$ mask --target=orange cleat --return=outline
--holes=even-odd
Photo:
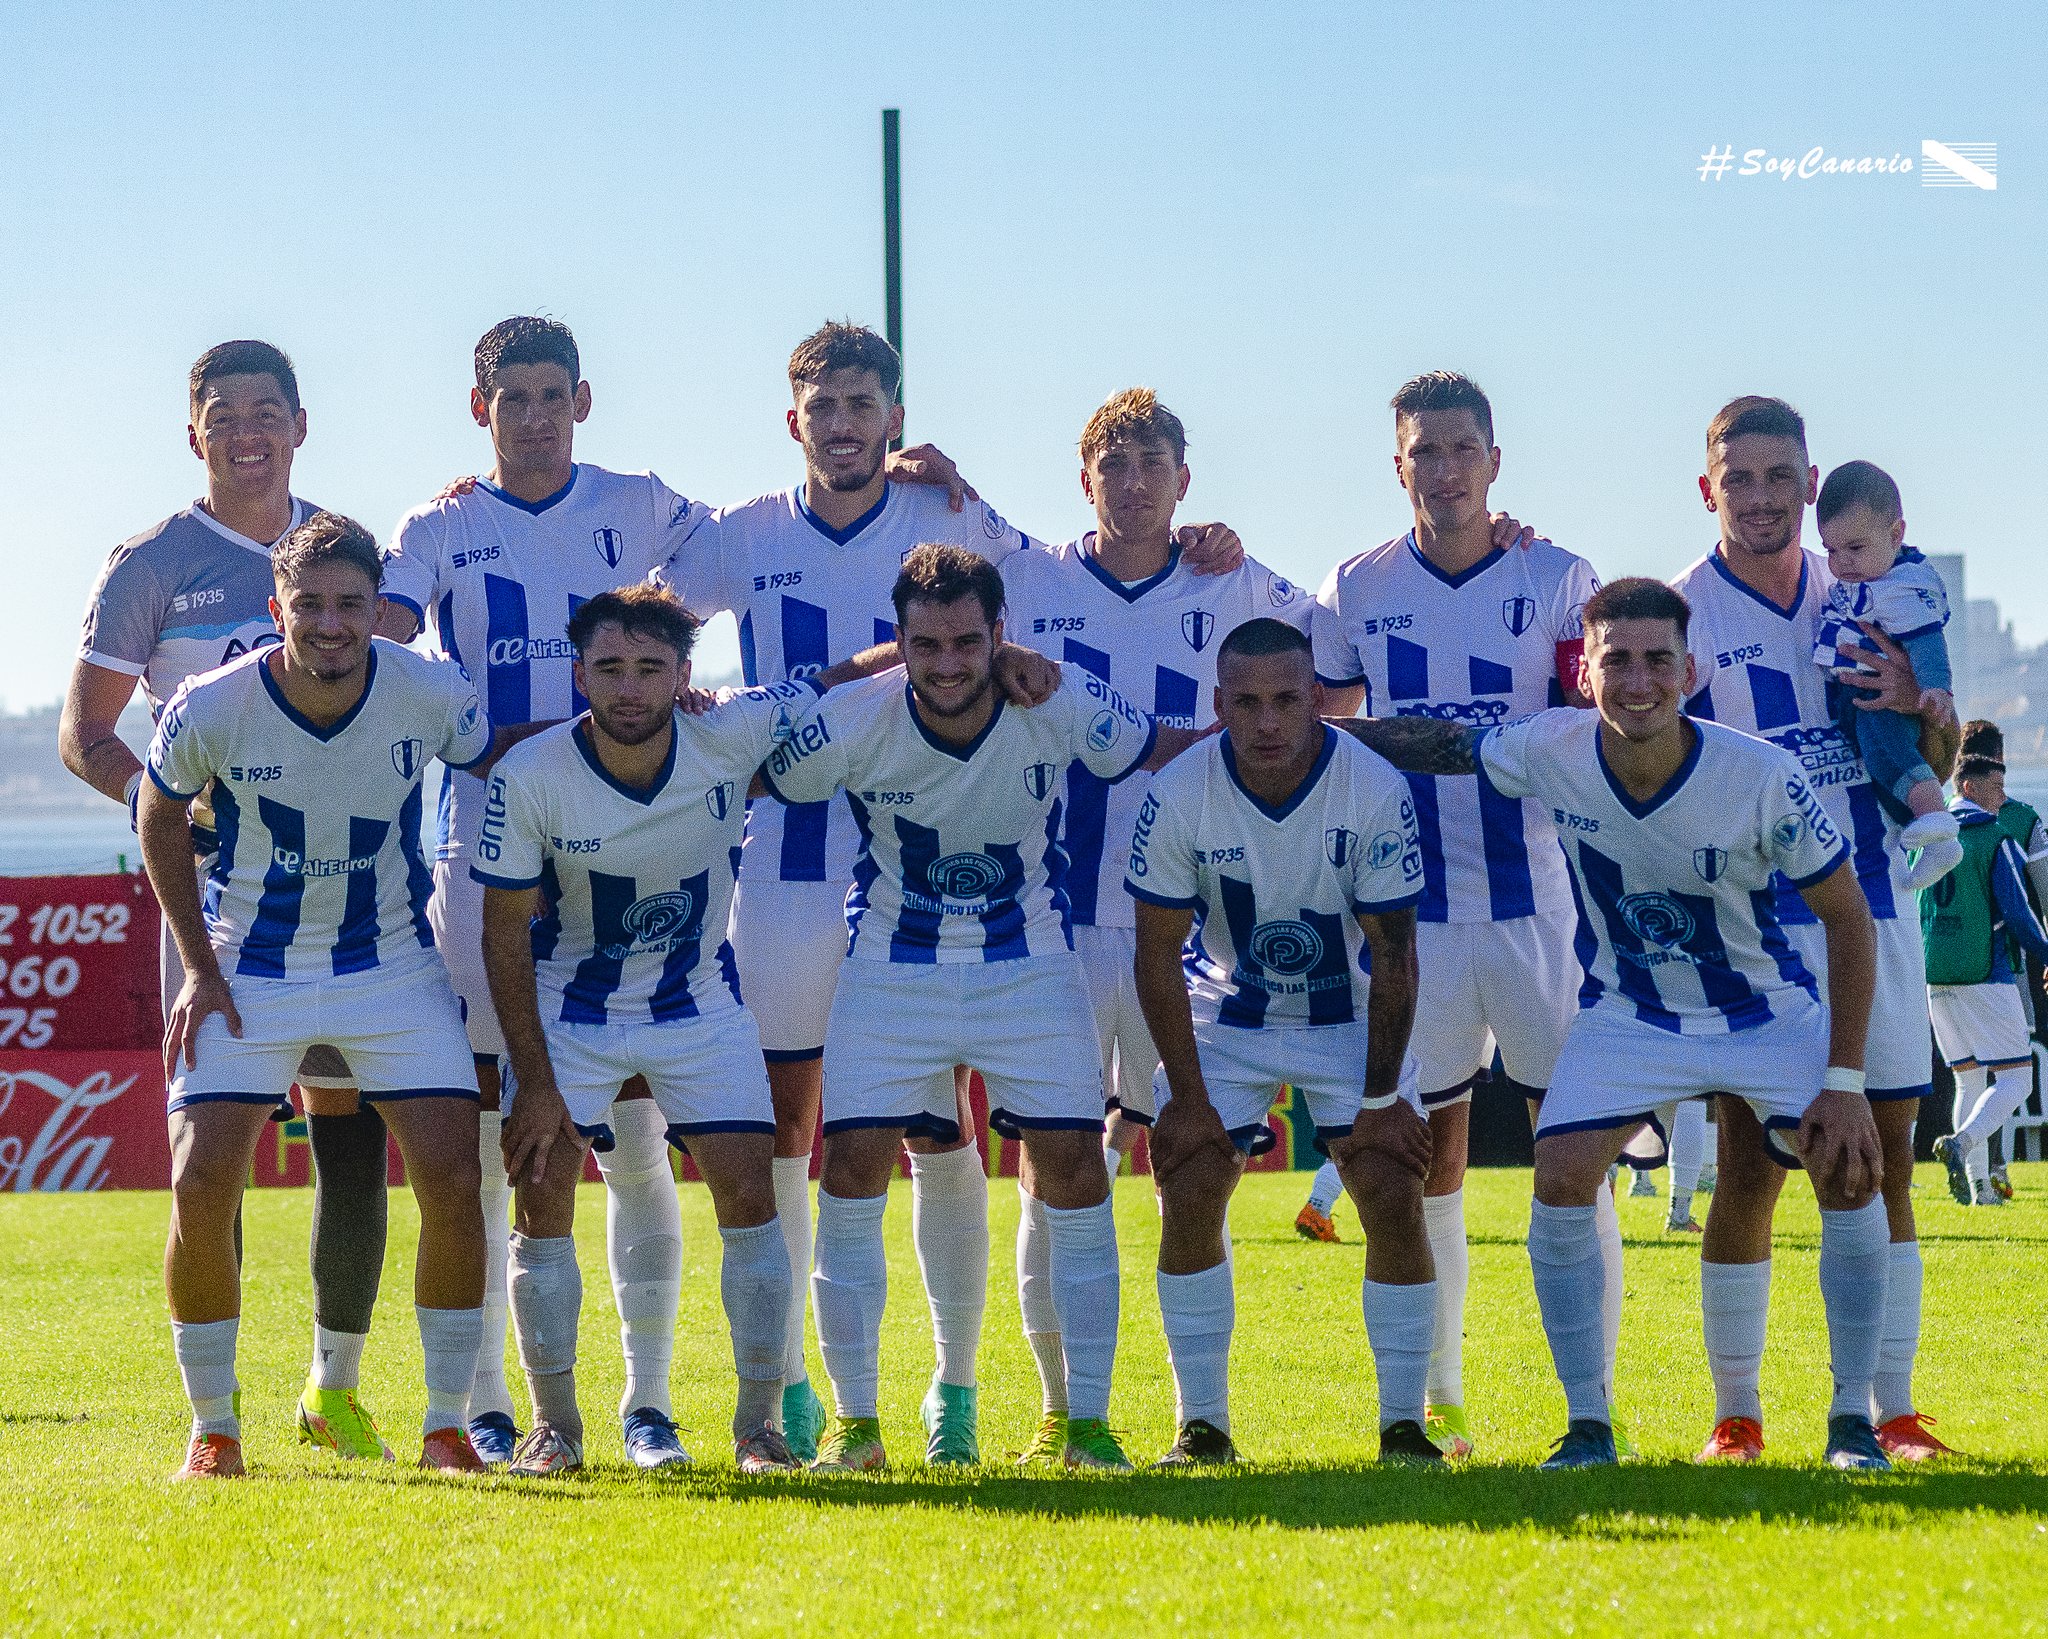
[[[1717,1423],[1709,1440],[1699,1455],[1699,1462],[1755,1462],[1761,1458],[1764,1445],[1761,1423],[1746,1417],[1728,1417]]]
[[[171,1476],[173,1481],[197,1479],[226,1479],[246,1476],[247,1472],[239,1440],[233,1436],[221,1434],[206,1434],[193,1437],[182,1467]]]
[[[421,1468],[448,1474],[481,1474],[490,1471],[473,1447],[465,1430],[458,1427],[449,1427],[428,1432],[424,1437],[422,1453],[419,1462]]]
[[[1918,1462],[1955,1454],[1954,1450],[1932,1433],[1929,1427],[1936,1419],[1914,1411],[1891,1419],[1877,1427],[1876,1435],[1879,1446],[1895,1461]]]
[[[1321,1211],[1311,1202],[1304,1205],[1296,1217],[1294,1226],[1298,1234],[1306,1240],[1325,1243],[1340,1243],[1340,1238],[1330,1217]]]

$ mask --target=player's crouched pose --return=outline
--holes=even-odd
[[[584,1436],[573,1380],[582,1286],[572,1236],[575,1192],[587,1146],[611,1144],[608,1118],[622,1082],[643,1076],[676,1146],[690,1152],[709,1187],[723,1242],[721,1285],[739,1382],[733,1430],[737,1466],[749,1474],[797,1466],[774,1423],[780,1392],[791,1275],[776,1211],[771,1166],[775,1121],[754,1018],[742,1005],[726,930],[749,783],[815,689],[790,683],[743,691],[695,717],[676,710],[697,625],[672,595],[648,585],[589,598],[567,623],[586,715],[544,731],[507,758],[488,790],[472,875],[484,885],[484,966],[511,1062],[502,1147],[516,1196],[509,1296],[535,1417],[507,1472],[534,1478],[581,1468]]]
[[[1125,887],[1137,901],[1135,987],[1163,1067],[1152,1158],[1163,1214],[1157,1286],[1178,1397],[1178,1437],[1162,1468],[1233,1461],[1226,1380],[1235,1306],[1225,1218],[1246,1157],[1273,1142],[1265,1116],[1283,1084],[1299,1089],[1356,1205],[1368,1240],[1362,1306],[1379,1385],[1381,1459],[1441,1464],[1442,1456],[1423,1430],[1424,1396],[1437,1290],[1421,1202],[1431,1143],[1407,1046],[1416,1000],[1415,916],[1423,873],[1409,786],[1383,759],[1324,725],[1308,636],[1282,621],[1260,617],[1235,627],[1218,651],[1215,708],[1225,732],[1160,773],[1137,816]]]
[[[1808,1169],[1821,1211],[1820,1283],[1828,1324],[1833,1384],[1826,1455],[1834,1467],[1888,1469],[1869,1417],[1890,1258],[1877,1132],[1863,1088],[1863,1053],[1874,978],[1875,934],[1844,840],[1788,752],[1682,711],[1697,685],[1685,638],[1691,610],[1679,594],[1655,580],[1623,579],[1587,601],[1584,671],[1598,714],[1552,710],[1484,735],[1419,718],[1347,725],[1401,766],[1471,774],[1478,763],[1504,796],[1535,796],[1555,813],[1581,900],[1582,1007],[1568,1035],[1539,1118],[1529,1249],[1544,1326],[1568,1402],[1569,1429],[1545,1467],[1568,1468],[1616,1461],[1601,1331],[1601,1263],[1593,1206],[1608,1167],[1657,1105],[1719,1091],[1750,1106],[1776,1162]],[[1788,878],[1823,925],[1828,953],[1828,1002],[1774,915],[1773,873]],[[1429,736],[1450,756],[1436,763],[1410,755]]]
[[[431,759],[474,768],[492,755],[492,731],[464,672],[371,636],[382,607],[377,544],[358,523],[320,512],[283,536],[271,552],[282,641],[186,682],[158,720],[139,815],[144,860],[187,975],[165,1028],[174,1211],[166,1266],[176,1354],[195,1419],[181,1478],[243,1474],[235,1361],[241,1286],[233,1226],[258,1137],[312,1046],[337,1048],[399,1141],[422,1216],[415,1288],[428,1394],[421,1465],[455,1473],[482,1471],[462,1424],[481,1334],[484,1245],[479,1197],[477,1090],[460,1014],[425,917],[431,880],[418,844],[422,775]],[[209,789],[220,839],[202,904],[193,869],[186,806]]]

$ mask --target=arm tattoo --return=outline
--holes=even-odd
[[[1478,736],[1464,724],[1428,716],[1406,716],[1390,718],[1332,718],[1332,725],[1349,733],[1403,772],[1436,775],[1470,775],[1476,773]]]

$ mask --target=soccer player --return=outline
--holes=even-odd
[[[232,1228],[257,1138],[314,1043],[341,1051],[365,1100],[377,1102],[403,1154],[422,1218],[414,1287],[428,1392],[421,1465],[452,1473],[482,1470],[462,1423],[482,1327],[483,1241],[476,1168],[476,1089],[457,1007],[425,916],[430,877],[419,843],[424,768],[436,756],[459,768],[483,764],[495,750],[491,727],[464,672],[375,638],[381,568],[375,541],[359,524],[323,511],[287,532],[273,549],[274,615],[284,638],[186,682],[159,716],[139,805],[144,863],[180,951],[185,977],[165,1024],[174,1209],[166,1265],[176,1356],[195,1415],[182,1479],[243,1473],[235,1364],[241,1281]],[[209,787],[219,840],[202,899],[191,868],[188,805]]]
[[[1885,1154],[1884,1192],[1891,1238],[1885,1331],[1875,1391],[1878,1438],[1892,1456],[1915,1460],[1945,1451],[1915,1410],[1911,1379],[1919,1335],[1923,1272],[1911,1199],[1912,1131],[1921,1098],[1931,1089],[1923,949],[1904,882],[1905,866],[1868,776],[1829,713],[1824,674],[1812,662],[1830,584],[1824,557],[1799,545],[1805,510],[1817,498],[1818,472],[1808,459],[1803,419],[1781,400],[1751,396],[1730,401],[1710,422],[1700,493],[1721,530],[1717,546],[1673,581],[1693,609],[1689,641],[1698,679],[1687,713],[1757,734],[1794,753],[1848,845],[1877,929],[1877,986],[1867,1046],[1867,1088]],[[1758,1380],[1768,1310],[1771,1218],[1784,1173],[1766,1155],[1758,1123],[1740,1100],[1719,1101],[1718,1180],[1703,1239],[1707,1347],[1716,1385],[1716,1426],[1702,1456],[1750,1461],[1763,1450]],[[1875,686],[1864,706],[1920,712],[1922,694],[1900,647],[1869,627],[1858,688]],[[1815,919],[1797,895],[1779,883],[1777,916],[1809,971],[1825,982],[1828,957]],[[1922,754],[1936,771],[1950,766],[1957,738],[1953,714],[1923,714]]]
[[[824,1143],[813,1286],[820,1342],[838,1413],[813,1466],[830,1471],[873,1470],[886,1462],[876,1408],[879,1335],[886,1285],[882,1224],[890,1175],[905,1134],[959,1137],[950,1067],[972,1060],[989,1086],[991,1126],[1026,1146],[1051,1228],[1052,1287],[1064,1348],[1070,1416],[1064,1458],[1069,1467],[1125,1469],[1130,1465],[1107,1421],[1119,1306],[1115,1229],[1101,1153],[1103,1094],[1093,1055],[1077,1060],[1073,1044],[1093,1038],[1088,998],[1066,927],[1065,858],[1058,846],[1060,774],[1076,758],[1110,781],[1192,742],[1192,733],[1158,726],[1085,671],[1068,671],[1047,703],[1026,711],[1007,706],[994,686],[991,663],[1002,636],[1003,580],[987,560],[955,546],[920,545],[907,556],[892,591],[903,664],[822,698],[763,769],[768,792],[784,803],[819,803],[845,790],[861,839],[845,909],[852,936],[830,1009],[824,1051]]]
[[[319,510],[290,493],[290,468],[308,429],[294,368],[280,348],[245,339],[209,348],[190,370],[188,443],[205,470],[203,497],[114,550],[92,594],[60,724],[59,751],[72,773],[135,813],[144,765],[120,736],[117,723],[139,684],[155,718],[183,682],[279,638],[270,611],[273,586],[269,551],[278,538]],[[358,1395],[360,1363],[375,1304],[385,1247],[387,1134],[377,1110],[358,1101],[346,1067],[328,1049],[315,1049],[297,1069],[313,1160],[312,1266],[315,1322],[312,1362],[297,1412],[300,1438],[346,1457],[390,1459],[392,1454]],[[159,951],[163,1010],[167,1017],[185,978],[167,920]],[[204,794],[195,800],[192,842],[202,876],[218,849]]]
[[[1409,534],[1337,565],[1318,592],[1315,619],[1316,669],[1335,715],[1431,716],[1482,729],[1577,699],[1582,607],[1599,583],[1587,561],[1544,540],[1506,551],[1486,510],[1489,488],[1500,468],[1489,399],[1470,377],[1438,370],[1415,378],[1394,393],[1395,470],[1414,512]],[[1485,780],[1446,782],[1410,775],[1425,871],[1417,940],[1421,978],[1413,1050],[1433,1140],[1424,1207],[1438,1279],[1426,1426],[1447,1454],[1463,1457],[1473,1449],[1462,1384],[1462,1339],[1468,1263],[1462,1191],[1473,1084],[1498,1047],[1508,1082],[1533,1104],[1540,1099],[1575,1009],[1574,913],[1568,874],[1548,807],[1504,797]],[[1621,1242],[1610,1195],[1599,1208],[1610,1351],[1621,1317]]]
[[[697,625],[672,595],[646,584],[586,600],[567,624],[586,713],[519,746],[494,773],[469,871],[485,887],[484,952],[496,1012],[510,1049],[503,1143],[517,1203],[510,1290],[534,1420],[507,1472],[530,1478],[580,1469],[584,1438],[573,1373],[582,1287],[572,1235],[576,1186],[587,1146],[607,1144],[621,1084],[643,1076],[672,1143],[691,1152],[710,1189],[723,1247],[722,1290],[740,1385],[732,1428],[739,1469],[760,1474],[798,1466],[777,1428],[790,1276],[771,1183],[773,1115],[755,1024],[741,1002],[726,929],[749,782],[815,691],[793,683],[746,691],[694,717],[676,710]]]
[[[1133,388],[1112,396],[1091,417],[1080,438],[1081,487],[1095,509],[1096,529],[1063,545],[1014,553],[1002,561],[1010,634],[1066,665],[1079,667],[1149,709],[1157,722],[1186,729],[1209,727],[1220,639],[1251,618],[1271,615],[1306,629],[1311,604],[1306,594],[1249,557],[1227,572],[1199,573],[1189,565],[1174,535],[1173,513],[1191,481],[1183,423],[1146,388]],[[1133,987],[1134,918],[1122,881],[1128,845],[1149,780],[1143,773],[1110,785],[1077,760],[1065,770],[1060,844],[1069,860],[1068,894],[1074,942],[1087,981],[1110,1110],[1105,1160],[1113,1174],[1153,1117],[1153,1076],[1159,1062]],[[1057,1459],[1064,1450],[1064,1368],[1049,1283],[1049,1239],[1042,1205],[1028,1176],[1021,1176],[1017,1262],[1020,1310],[1042,1383],[1045,1418],[1025,1460]]]
[[[1225,1219],[1245,1158],[1273,1145],[1266,1116],[1283,1084],[1297,1088],[1358,1209],[1367,1244],[1362,1306],[1379,1388],[1380,1459],[1442,1464],[1422,1422],[1436,1287],[1421,1201],[1431,1142],[1407,1048],[1416,995],[1415,909],[1425,880],[1409,788],[1385,761],[1323,723],[1309,637],[1285,621],[1259,616],[1232,629],[1217,652],[1214,708],[1224,732],[1156,777],[1136,818],[1124,887],[1137,903],[1135,970],[1138,997],[1164,1065],[1151,1153],[1163,1210],[1157,1288],[1177,1394],[1177,1437],[1161,1468],[1232,1462],[1227,1365],[1236,1307]]]
[[[1888,1469],[1869,1416],[1889,1261],[1879,1140],[1863,1088],[1862,1044],[1871,1003],[1874,935],[1846,842],[1790,755],[1751,736],[1687,717],[1683,703],[1697,691],[1685,600],[1660,582],[1632,577],[1607,586],[1586,603],[1583,677],[1598,714],[1554,709],[1485,733],[1442,721],[1352,724],[1355,733],[1402,764],[1405,747],[1439,747],[1438,770],[1482,774],[1505,796],[1537,798],[1556,814],[1581,906],[1582,999],[1539,1115],[1529,1249],[1545,1329],[1568,1403],[1569,1427],[1544,1467],[1572,1468],[1616,1461],[1601,1325],[1602,1263],[1593,1211],[1609,1166],[1657,1105],[1712,1092],[1750,1111],[1776,1166],[1805,1166],[1821,1211],[1820,1283],[1828,1322],[1833,1380],[1826,1458],[1836,1468]],[[1789,881],[1823,927],[1829,959],[1825,1010],[1815,977],[1779,929],[1771,883]]]
[[[868,652],[864,670],[891,662],[896,620],[889,594],[907,552],[923,542],[968,548],[1000,565],[1032,543],[983,502],[956,513],[939,489],[888,483],[887,447],[901,429],[900,360],[884,338],[859,326],[832,322],[803,340],[790,356],[788,432],[804,451],[803,483],[723,511],[699,524],[660,577],[700,617],[731,611],[738,619],[744,678],[749,685],[800,679]],[[811,1267],[810,1159],[818,1131],[826,1024],[847,942],[845,904],[857,849],[856,826],[847,803],[819,800],[789,807],[757,802],[752,810],[735,904],[734,939],[743,996],[759,1021],[777,1113],[776,1205],[796,1271]],[[913,1239],[930,1302],[937,1358],[925,1414],[933,1460],[977,1460],[976,1365],[988,1275],[987,1182],[979,1152],[965,1139],[945,1145],[912,1135]],[[782,1426],[798,1456],[814,1455],[824,1416],[803,1356],[803,1286],[793,1294]],[[1191,568],[1227,573],[1242,557],[1236,536],[1220,525],[1184,526],[1175,535]],[[1050,668],[1024,668],[1033,657],[1008,649],[997,661],[998,683],[1018,700],[1039,700],[1050,686]]]

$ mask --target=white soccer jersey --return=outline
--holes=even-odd
[[[1689,647],[1696,665],[1696,691],[1685,708],[1694,719],[1717,721],[1768,740],[1792,753],[1849,843],[1859,879],[1874,918],[1887,919],[1913,912],[1914,898],[1904,885],[1904,855],[1889,844],[1889,827],[1859,755],[1846,741],[1829,710],[1825,677],[1812,660],[1831,582],[1823,554],[1803,550],[1802,578],[1790,608],[1780,609],[1735,577],[1713,551],[1670,582],[1690,604]],[[1786,923],[1810,923],[1815,919],[1793,891],[1780,883],[1778,915]]]
[[[532,931],[544,1018],[567,1023],[674,1021],[727,1010],[740,1002],[733,953],[725,938],[744,820],[744,797],[753,774],[817,695],[811,686],[786,684],[740,692],[699,717],[676,713],[670,753],[653,786],[643,792],[621,785],[604,769],[590,740],[586,718],[551,728],[513,748],[493,771],[469,870],[486,887],[542,889],[544,907]]]
[[[1255,1029],[1356,1023],[1364,1019],[1370,980],[1362,933],[1354,913],[1383,913],[1418,904],[1425,880],[1414,807],[1406,782],[1390,764],[1346,734],[1324,725],[1322,747],[1308,776],[1287,803],[1276,809],[1242,786],[1228,732],[1178,757],[1158,773],[1142,805],[1126,862],[1125,891],[1135,899],[1197,913],[1184,955],[1193,1015],[1198,1022]]]
[[[651,473],[619,473],[579,462],[567,487],[543,502],[527,503],[482,480],[466,495],[433,500],[400,520],[386,559],[383,591],[419,616],[436,646],[477,676],[491,720],[506,726],[573,717],[586,706],[572,684],[573,649],[564,630],[573,612],[592,596],[643,581],[709,511],[677,494]],[[476,839],[484,793],[482,781],[452,775],[442,793],[439,853],[444,860],[461,857]]]
[[[280,640],[268,606],[274,591],[269,546],[229,529],[197,502],[116,548],[102,572],[86,609],[79,659],[139,679],[154,716],[187,678],[218,668],[252,648]],[[295,527],[319,509],[294,497],[289,527]]]
[[[1577,954],[1585,974],[1580,1005],[1623,1009],[1638,1020],[1683,1035],[1714,1035],[1749,1029],[1819,1000],[1817,984],[1780,928],[1772,885],[1776,872],[1799,888],[1821,881],[1849,856],[1847,845],[1791,755],[1751,736],[1709,722],[1697,723],[1694,749],[1663,790],[1642,804],[1631,799],[1601,754],[1600,718],[1589,710],[1554,710],[1489,733],[1479,746],[1480,759],[1498,789],[1549,807],[1574,873],[1580,904]]]
[[[1588,562],[1547,542],[1492,553],[1455,577],[1444,574],[1420,554],[1413,532],[1333,568],[1318,594],[1315,620],[1316,670],[1326,685],[1366,685],[1365,716],[1427,715],[1488,729],[1564,703],[1558,666],[1572,663],[1583,635],[1582,610],[1599,583]],[[1501,922],[1569,905],[1570,887],[1552,823],[1542,804],[1512,801],[1484,781],[1410,774],[1425,873],[1419,919],[1431,922]]]
[[[1003,565],[1008,605],[1005,636],[1062,662],[1088,671],[1170,727],[1201,728],[1212,723],[1217,648],[1235,627],[1253,618],[1272,616],[1307,632],[1312,601],[1305,592],[1249,558],[1228,575],[1199,575],[1183,562],[1177,545],[1164,569],[1139,583],[1118,582],[1099,566],[1092,533],[1063,545],[1014,554]],[[1110,786],[1078,762],[1067,769],[1062,843],[1070,862],[1069,893],[1076,925],[1133,926],[1132,904],[1121,888],[1128,845],[1150,778],[1142,773]]]
[[[915,714],[904,670],[893,668],[819,699],[770,759],[763,773],[771,792],[785,803],[821,802],[844,790],[861,838],[847,899],[851,957],[900,963],[992,962],[1071,950],[1066,859],[1060,847],[1060,773],[1077,759],[1105,780],[1120,780],[1148,758],[1157,727],[1105,684],[1079,670],[1066,672],[1058,691],[1043,705],[1025,710],[998,701],[988,725],[972,743],[958,748],[934,737]]]
[[[997,564],[1030,542],[982,502],[952,513],[943,488],[889,482],[874,509],[841,531],[824,524],[806,505],[802,486],[721,510],[703,520],[656,576],[701,617],[730,611],[738,620],[744,680],[750,685],[803,679],[896,636],[891,594],[903,559],[919,543],[951,544],[974,550]],[[860,842],[850,812],[836,801],[784,806],[760,801],[751,811],[742,871],[784,881],[846,883]]]
[[[220,847],[209,868],[203,903],[210,938],[228,972],[271,978],[320,978],[429,959],[434,944],[426,913],[432,877],[419,845],[423,771],[437,757],[452,767],[472,767],[488,754],[493,731],[469,677],[455,664],[378,639],[372,641],[368,680],[360,702],[333,725],[315,726],[288,704],[260,649],[186,683],[161,714],[148,757],[148,774],[163,791],[183,802],[209,787]]]
[[[1854,583],[1835,580],[1829,588],[1813,656],[1815,664],[1829,671],[1847,667],[1875,676],[1856,656],[1842,654],[1842,645],[1866,649],[1869,645],[1858,623],[1875,623],[1898,642],[1939,632],[1947,623],[1950,613],[1945,585],[1920,553],[1907,548],[1887,573],[1873,581]]]

